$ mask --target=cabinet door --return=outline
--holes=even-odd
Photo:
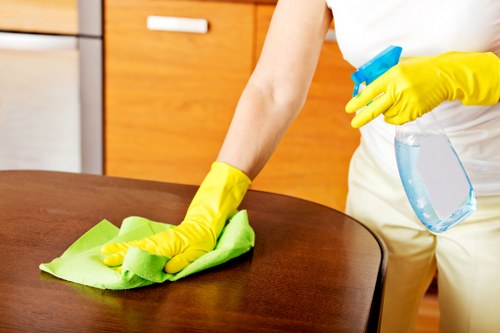
[[[68,34],[74,34],[78,32],[77,0],[0,0],[0,30],[49,33]]]
[[[217,155],[227,130],[239,97],[251,72],[253,55],[254,17],[254,8],[251,4],[199,1],[107,0],[105,4],[105,161],[105,171],[108,175],[195,184],[199,184]],[[207,33],[153,30],[148,30],[147,23],[150,16],[156,16],[155,29],[172,28],[170,17],[195,20],[181,20],[180,30],[198,29],[205,22],[208,28]]]
[[[305,106],[287,133],[274,154],[254,183],[253,188],[268,191],[282,193],[311,200],[344,211],[347,188],[347,172],[350,159],[359,142],[359,132],[350,126],[351,115],[344,113],[344,106],[351,97],[353,84],[350,79],[350,75],[354,70],[343,58],[335,41],[325,41],[320,57],[319,62]],[[274,7],[270,5],[258,5],[257,10],[257,42],[256,51],[260,52],[270,22]]]

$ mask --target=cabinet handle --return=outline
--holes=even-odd
[[[198,18],[185,18],[179,17],[157,16],[147,16],[147,28],[150,30],[156,30],[176,32],[198,33],[202,34],[208,32],[208,22],[206,19]]]
[[[330,42],[335,42],[337,41],[335,29],[328,29],[328,30],[325,36],[325,41]]]

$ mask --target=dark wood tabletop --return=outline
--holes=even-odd
[[[253,332],[257,331],[278,332],[361,332],[375,330],[373,324],[380,298],[378,289],[383,252],[376,238],[358,222],[333,209],[291,197],[249,190],[241,207],[248,210],[250,224],[257,235],[254,250],[222,265],[177,281],[124,291],[100,290],[61,280],[39,270],[38,265],[56,258],[79,237],[104,218],[119,226],[123,218],[130,216],[142,216],[153,220],[176,224],[180,222],[196,190],[193,186],[90,175],[40,171],[0,171],[0,330],[7,332],[158,332]]]

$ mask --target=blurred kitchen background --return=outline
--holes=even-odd
[[[277,0],[192,1],[175,0],[0,0],[0,169],[35,169],[90,173],[191,184],[199,184],[217,155],[243,88],[257,62]],[[347,171],[350,157],[359,142],[359,134],[349,126],[350,118],[342,109],[351,96],[352,84],[349,75],[354,69],[344,61],[336,43],[333,24],[327,36],[305,108],[288,132],[270,161],[254,183],[253,188],[295,196],[344,210],[347,187]]]
[[[102,51],[103,47],[102,20],[102,5],[100,0],[0,0],[0,169],[36,169],[103,174],[103,116]]]
[[[258,59],[277,0],[192,1],[163,0],[0,0],[0,169],[34,169],[79,172],[191,184],[199,184],[217,155],[240,95]],[[343,109],[351,94],[352,84],[349,75],[354,69],[344,61],[337,45],[333,24],[325,42],[306,105],[264,170],[254,182],[253,188],[295,196],[344,210],[347,187],[347,171],[350,158],[359,141],[359,134],[349,126],[350,118]]]

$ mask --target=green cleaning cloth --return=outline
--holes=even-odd
[[[89,286],[102,289],[129,289],[167,281],[174,281],[192,274],[223,263],[250,250],[254,243],[254,233],[248,222],[247,212],[243,210],[231,217],[221,233],[214,250],[203,255],[179,272],[174,274],[164,273],[163,268],[169,257],[151,254],[143,250],[132,247],[127,251],[120,273],[102,263],[103,255],[100,251],[101,246],[109,242],[122,242],[140,239],[166,230],[174,226],[166,223],[155,222],[141,217],[129,217],[123,220],[120,230],[106,219],[102,221],[88,231],[67,249],[61,256],[48,263],[41,264],[40,269],[62,279]]]

